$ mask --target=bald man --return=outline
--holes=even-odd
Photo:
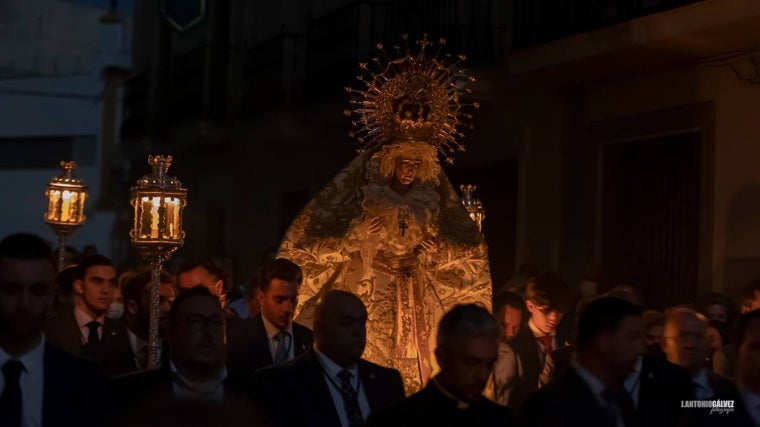
[[[687,308],[678,307],[669,310],[665,318],[663,332],[660,343],[663,350],[669,362],[681,366],[691,374],[693,395],[695,399],[704,400],[720,399],[725,400],[738,400],[738,393],[734,385],[729,381],[709,371],[706,366],[706,357],[708,353],[708,343],[706,335],[708,323],[707,319],[701,314]],[[699,426],[717,426],[732,425],[735,420],[731,414],[718,415],[710,415],[709,411],[685,410],[690,420],[688,425]]]
[[[336,427],[360,427],[370,414],[404,399],[403,381],[399,372],[361,359],[366,343],[367,312],[361,300],[353,294],[342,291],[332,291],[325,295],[315,311],[314,332],[315,345],[302,355],[288,362],[258,371],[253,377],[258,401],[266,408],[270,419],[278,427],[303,426]]]

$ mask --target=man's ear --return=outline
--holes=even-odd
[[[444,369],[445,361],[445,350],[439,347],[435,349],[435,353],[436,359],[440,369]]]
[[[224,281],[221,279],[217,281],[214,286],[214,291],[217,293],[215,294],[220,296],[223,295],[224,289]]]
[[[78,279],[74,281],[73,286],[74,290],[76,294],[81,296],[84,293],[83,288],[83,281],[79,279]]]
[[[127,312],[128,313],[133,316],[136,316],[138,311],[138,307],[136,302],[132,300],[130,300],[126,302],[125,308]]]
[[[263,306],[263,303],[265,299],[265,293],[260,289],[262,288],[257,288],[256,293],[256,297],[260,307]]]

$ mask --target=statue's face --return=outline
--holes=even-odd
[[[411,185],[417,177],[418,172],[422,164],[421,159],[417,158],[400,157],[396,159],[394,174],[395,179],[402,184],[406,186]]]

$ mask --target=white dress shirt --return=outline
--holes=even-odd
[[[148,363],[149,347],[149,343],[143,339],[132,332],[131,330],[127,329],[127,333],[135,365],[139,370],[144,370],[148,368],[148,366],[144,366],[143,367],[144,363]],[[158,359],[161,360],[162,349],[161,348],[161,342],[159,342]],[[141,360],[141,349],[145,348],[145,361]]]
[[[702,369],[692,380],[692,386],[694,393],[695,399],[706,400],[712,399],[715,395],[712,385],[710,383],[708,373],[706,369]]]
[[[89,334],[90,328],[86,325],[90,322],[94,320],[98,321],[101,324],[98,328],[98,337],[102,340],[103,329],[103,325],[105,321],[105,314],[97,319],[94,319],[87,314],[77,305],[74,309],[74,313],[78,326],[80,330],[81,340],[82,345],[86,345],[88,341]]]
[[[341,379],[337,376],[344,368],[340,366],[323,354],[315,347],[315,353],[320,364],[323,370],[325,382],[326,382],[341,423],[342,427],[348,427],[349,423],[341,391]],[[347,368],[352,375],[351,383],[355,391],[358,393],[357,398],[363,418],[366,420],[370,411],[370,407],[365,392],[364,388],[361,383],[357,366]]]
[[[41,336],[39,344],[23,355],[17,358],[13,358],[0,347],[0,369],[4,364],[10,360],[18,360],[23,363],[24,369],[21,373],[19,380],[22,397],[22,408],[21,427],[42,427],[42,419],[44,384],[44,355],[45,341],[44,336]],[[0,396],[5,388],[5,378],[0,371]]]
[[[270,350],[272,358],[272,360],[275,360],[280,342],[275,337],[281,330],[267,320],[262,314],[262,318],[267,335]],[[290,335],[289,342],[284,342],[285,345],[289,345],[287,360],[291,360],[295,357],[294,353],[295,343],[294,344],[293,327],[292,323],[291,321],[285,330]]]
[[[538,329],[533,323],[532,319],[529,318],[528,325],[534,337],[539,338],[547,335]],[[539,359],[541,364],[543,364],[545,360],[545,356],[546,350],[544,346],[540,340],[536,340],[539,348]],[[556,350],[558,349],[556,337],[556,329],[549,334],[552,338],[552,351]]]
[[[573,362],[573,367],[577,373],[590,389],[600,405],[604,408],[608,408],[612,409],[605,398],[602,395],[605,391],[607,387],[596,377],[577,363],[578,362]],[[625,425],[621,414],[619,408],[614,408],[614,412],[616,413],[617,421],[617,427],[625,427]]]
[[[177,369],[173,362],[170,362],[173,390],[175,398],[179,400],[200,400],[217,403],[222,403],[224,400],[224,382],[227,377],[227,369],[223,367],[218,376],[210,381],[205,383],[199,383],[191,381],[182,375]]]
[[[640,384],[640,379],[643,361],[643,357],[639,356],[636,362],[634,370],[628,377],[625,381],[624,384],[626,390],[629,394],[633,402],[635,409],[638,409],[639,396]]]

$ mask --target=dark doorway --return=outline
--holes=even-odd
[[[694,298],[698,288],[698,272],[700,205],[700,131],[628,142],[607,144],[602,147],[603,182],[602,207],[602,256],[606,270],[619,282],[629,281],[641,287],[647,307],[660,308]]]
[[[485,219],[483,223],[483,230],[489,249],[490,265],[494,288],[498,289],[515,273],[516,239],[516,228],[518,177],[517,159],[513,159],[485,166],[450,169],[446,172],[453,186],[459,191],[459,186],[463,184],[471,184],[477,186],[474,196],[481,200],[485,209]]]

